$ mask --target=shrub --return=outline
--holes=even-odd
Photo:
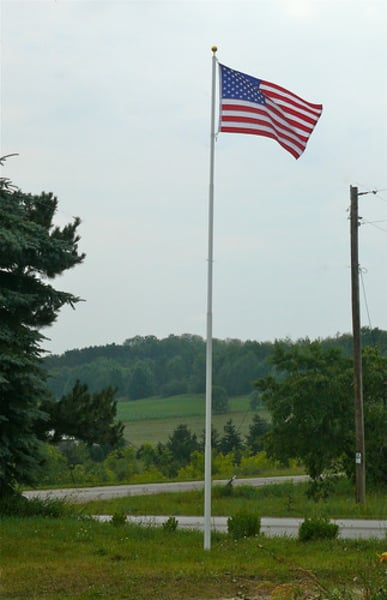
[[[58,518],[69,515],[74,513],[74,509],[69,506],[65,501],[59,499],[49,498],[42,499],[40,498],[32,498],[28,499],[21,494],[15,493],[16,494],[6,495],[0,498],[0,515],[5,516],[10,516],[27,517],[38,516]]]
[[[121,511],[116,511],[112,516],[111,523],[115,526],[117,527],[122,526],[126,524],[127,514]]]
[[[337,524],[332,523],[326,518],[306,518],[300,526],[299,529],[298,536],[300,541],[306,541],[328,539],[334,539],[338,537],[339,528]]]
[[[162,524],[162,528],[166,531],[171,532],[175,532],[178,526],[178,521],[174,516],[171,516]]]
[[[212,490],[212,494],[214,498],[220,498],[229,497],[233,496],[234,492],[234,488],[233,488],[232,484],[227,484],[225,485],[217,485],[213,486]]]
[[[261,521],[260,517],[256,514],[240,511],[233,516],[229,517],[227,523],[228,528],[228,532],[234,539],[238,539],[246,537],[251,537],[255,536],[259,534],[261,525]]]

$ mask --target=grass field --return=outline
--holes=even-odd
[[[205,430],[205,395],[191,395],[187,394],[167,398],[155,397],[134,401],[122,401],[117,404],[117,418],[125,423],[125,437],[136,446],[140,445],[145,442],[155,444],[160,441],[165,443],[170,435],[178,425],[184,424],[200,438]],[[212,415],[212,425],[222,436],[224,424],[231,418],[233,423],[242,436],[247,436],[254,413],[250,408],[248,396],[230,398],[230,412],[223,415]],[[261,408],[259,413],[264,419],[268,414]]]
[[[115,527],[110,524],[72,519],[53,519],[33,518],[25,520],[10,518],[1,523],[3,555],[7,557],[3,564],[1,589],[4,600],[93,600],[104,598],[111,600],[197,600],[227,598],[270,598],[277,600],[296,599],[352,600],[359,599],[361,590],[369,593],[361,597],[370,600],[383,600],[384,571],[376,556],[385,548],[380,541],[343,541],[302,543],[295,540],[258,537],[235,541],[225,534],[214,534],[211,552],[204,552],[202,534],[192,531],[165,532],[162,528],[129,526]],[[339,590],[346,591],[345,595],[338,595]],[[359,594],[349,595],[351,589]]]
[[[59,517],[17,516],[0,517],[1,563],[0,596],[6,600],[96,600],[102,598],[113,600],[218,600],[229,598],[253,600],[387,600],[387,568],[378,558],[386,549],[387,539],[353,540],[340,539],[305,542],[286,537],[270,538],[260,535],[236,540],[226,533],[213,533],[210,552],[203,550],[203,532],[130,524],[116,525],[94,521],[89,515],[93,513],[172,514],[199,514],[203,507],[202,491],[186,493],[124,498],[81,506],[63,505]],[[233,515],[242,510],[261,515],[291,515],[322,514],[332,517],[359,517],[359,506],[353,501],[353,490],[349,483],[343,480],[338,483],[336,491],[327,501],[317,505],[306,500],[303,484],[270,485],[264,488],[234,488],[226,493],[224,487],[214,489],[213,514]],[[386,496],[381,492],[369,493],[361,516],[386,517]]]
[[[226,534],[213,533],[211,551],[203,551],[203,536],[201,532],[185,530],[168,531],[162,527],[101,523],[87,517],[89,507],[84,507],[84,517],[64,516],[59,518],[37,517],[0,517],[1,537],[1,573],[0,596],[6,600],[95,600],[101,598],[112,600],[218,600],[227,598],[261,600],[387,600],[386,566],[378,558],[386,549],[386,540],[332,540],[305,542],[285,537],[267,538],[261,535],[237,540]],[[197,500],[195,494],[170,494],[171,502],[165,497],[129,498],[125,501],[142,503],[141,511],[144,515],[147,510],[146,501],[158,502],[158,506],[179,513],[177,496],[180,496],[180,508],[183,512]],[[281,497],[285,505],[289,489],[278,486],[277,492],[267,490],[266,506],[273,506],[273,496]],[[218,509],[232,511],[240,508],[229,496]],[[254,507],[256,512],[259,505],[255,497]],[[341,513],[341,509],[337,507],[332,511]]]

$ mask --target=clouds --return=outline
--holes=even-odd
[[[214,336],[266,339],[281,337],[323,336],[350,330],[349,273],[349,229],[347,218],[350,183],[365,188],[386,188],[385,174],[386,154],[385,3],[376,1],[289,2],[282,0],[253,2],[235,1],[71,1],[3,2],[2,153],[20,152],[19,158],[8,161],[5,174],[26,191],[52,190],[59,198],[59,221],[64,222],[74,215],[81,216],[81,249],[87,253],[86,263],[58,280],[58,285],[88,300],[74,311],[65,310],[48,334],[53,340],[48,346],[57,352],[69,348],[123,340],[137,334],[197,333],[205,336],[208,178],[211,46],[217,43],[219,59],[228,66],[280,84],[313,102],[322,102],[325,110],[299,162],[269,139],[222,134],[216,144],[215,200]],[[361,258],[369,270],[365,277],[373,325],[387,329],[385,310],[387,291],[383,270],[386,259],[386,234],[370,225],[360,230]],[[385,219],[387,203],[383,192],[377,197],[362,196],[361,210],[366,220]]]

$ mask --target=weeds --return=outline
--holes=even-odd
[[[367,551],[370,545],[369,541],[355,541],[346,547],[339,545],[331,548],[331,554],[338,557],[341,551],[351,551],[352,562],[352,569],[345,566],[338,561],[340,572],[338,579],[340,583],[336,585],[317,574],[322,569],[317,566],[312,570],[302,567],[288,558],[275,553],[269,548],[260,544],[259,548],[269,554],[276,563],[286,564],[290,571],[294,573],[294,580],[293,584],[280,585],[275,593],[271,595],[272,600],[387,600],[387,569],[375,560],[370,559]],[[362,548],[366,556],[361,559],[352,553]],[[314,543],[312,553],[316,552],[317,543]],[[324,565],[324,570],[329,562],[327,558]],[[348,576],[352,571],[352,576]]]
[[[260,531],[261,523],[260,517],[256,514],[244,512],[239,512],[227,519],[228,533],[235,539],[251,537],[258,535]]]
[[[112,516],[111,522],[113,526],[119,527],[125,525],[127,521],[127,514],[121,511],[116,511]]]
[[[178,526],[178,520],[173,516],[172,516],[168,518],[162,525],[163,530],[169,532],[175,532]]]
[[[32,498],[28,499],[20,494],[17,493],[5,496],[0,499],[0,516],[9,516],[26,517],[39,516],[57,518],[79,514],[75,507],[62,500],[53,498]]]

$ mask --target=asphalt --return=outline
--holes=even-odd
[[[191,491],[197,489],[203,489],[204,485],[204,481],[186,481],[184,482],[173,482],[138,484],[131,484],[108,486],[100,486],[76,488],[69,488],[27,491],[23,493],[26,497],[55,498],[61,499],[68,498],[75,502],[82,502],[116,498],[125,496],[140,495],[149,495],[167,492],[176,492]],[[282,476],[278,477],[244,478],[232,479],[232,486],[248,485],[256,487],[276,483],[288,481],[298,482],[308,480],[308,476]],[[226,485],[228,480],[213,480],[212,485]]]
[[[338,537],[344,539],[366,539],[375,538],[382,539],[387,536],[387,520],[360,520],[332,519],[331,522],[336,523],[339,527],[339,532]],[[260,532],[268,537],[282,536],[293,537],[297,537],[299,528],[304,519],[300,518],[282,518],[262,517]],[[145,526],[160,526],[170,518],[166,516],[134,516],[130,515],[126,518],[128,523],[136,523]],[[175,516],[178,523],[178,527],[184,529],[193,529],[204,531],[204,518],[196,516]],[[212,525],[212,531],[227,532],[227,517],[212,517],[211,521]],[[95,518],[101,521],[111,521],[111,515],[100,515]]]

